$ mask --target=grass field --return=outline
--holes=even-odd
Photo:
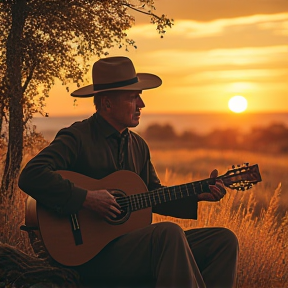
[[[247,191],[241,192],[229,190],[226,195],[220,202],[214,203],[203,202],[199,203],[198,220],[183,220],[157,215],[153,216],[153,222],[166,221],[172,221],[177,223],[184,229],[189,229],[195,227],[204,227],[219,226],[229,228],[238,236],[240,247],[238,274],[238,288],[256,288],[288,287],[288,248],[287,244],[288,234],[288,215],[287,211],[288,203],[288,171],[287,167],[288,155],[267,155],[236,151],[190,150],[175,150],[155,149],[151,148],[151,152],[152,160],[163,184],[168,186],[207,178],[213,169],[217,168],[220,174],[224,174],[232,164],[241,164],[245,162],[252,164],[258,163],[263,181]],[[14,245],[29,253],[32,251],[29,245],[26,233],[19,231],[19,227],[24,221],[24,201],[26,196],[20,190],[15,193],[13,207],[4,204],[0,216],[5,218],[6,226],[0,228],[0,241]],[[27,155],[23,158],[27,161],[31,156]]]

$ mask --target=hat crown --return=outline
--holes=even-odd
[[[132,62],[129,58],[125,57],[107,57],[109,58],[104,58],[94,63],[92,71],[93,84],[105,84],[118,82],[125,81],[135,78],[137,75],[134,66]]]

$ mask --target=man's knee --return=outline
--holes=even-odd
[[[154,234],[156,237],[166,239],[171,239],[171,241],[174,240],[181,238],[182,239],[186,239],[185,236],[183,229],[178,225],[174,223],[170,222],[159,222],[161,223],[152,224],[155,225]]]
[[[157,223],[153,231],[152,239],[152,253],[154,261],[155,267],[164,259],[176,259],[177,257],[185,260],[191,251],[187,239],[183,230],[180,226],[174,223],[168,222],[160,222],[162,223]]]
[[[234,249],[238,251],[239,247],[239,244],[238,239],[234,232],[227,228],[218,228],[221,235],[222,243],[224,243],[232,249]]]

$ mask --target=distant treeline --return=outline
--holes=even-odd
[[[180,134],[176,133],[174,127],[169,124],[162,125],[158,124],[153,124],[147,127],[147,129],[141,134],[153,147],[186,148],[192,149],[201,148],[230,149],[237,149],[261,152],[278,153],[288,153],[288,127],[281,123],[276,123],[266,127],[253,127],[250,131],[245,133],[241,132],[237,129],[230,128],[228,129],[216,129],[204,135],[201,135],[192,131],[186,131]]]

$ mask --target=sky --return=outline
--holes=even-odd
[[[128,36],[136,41],[137,49],[130,48],[128,53],[123,49],[112,49],[109,56],[128,56],[133,62],[137,72],[144,72],[156,74],[163,80],[162,86],[156,89],[143,91],[142,97],[145,103],[145,113],[180,113],[229,112],[228,103],[230,98],[236,95],[241,95],[247,99],[248,105],[246,112],[288,112],[288,0],[159,0],[155,0],[156,13],[166,15],[174,20],[174,25],[172,29],[168,29],[163,39],[158,35],[154,26],[150,24],[148,16],[136,14],[136,22],[132,29],[127,31]],[[58,83],[52,90],[47,102],[46,111],[52,116],[92,114],[95,110],[91,98],[79,99],[74,104],[74,98]],[[76,86],[70,85],[71,91],[75,90]],[[97,57],[91,61],[97,61]]]

